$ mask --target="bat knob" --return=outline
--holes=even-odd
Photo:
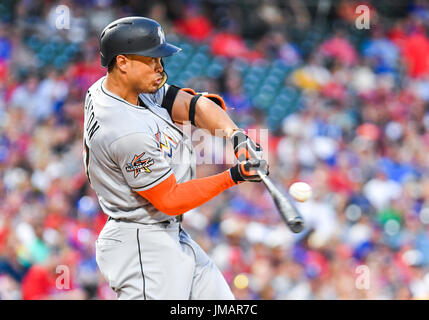
[[[298,233],[302,231],[304,227],[304,222],[302,218],[298,217],[288,222],[290,228],[294,233]]]

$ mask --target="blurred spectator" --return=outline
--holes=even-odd
[[[384,209],[389,206],[392,200],[396,199],[400,196],[402,189],[400,184],[392,180],[388,180],[385,173],[381,170],[377,170],[377,172],[374,177],[365,184],[363,188],[364,195],[365,195],[373,206],[379,210]]]
[[[419,24],[415,23],[410,25],[408,30],[398,30],[396,34],[390,35],[399,47],[404,60],[404,64],[409,75],[414,78],[418,78],[426,74],[429,69],[428,55],[429,49],[429,41],[423,28]]]
[[[6,60],[6,61],[10,59],[12,54],[12,44],[7,35],[6,32],[7,29],[5,25],[0,24],[0,60]]]
[[[224,82],[224,91],[222,92],[222,96],[224,99],[227,106],[234,108],[234,116],[238,118],[244,116],[250,112],[252,106],[250,99],[246,95],[243,89],[242,83],[242,79],[239,73],[232,68],[228,68],[226,72]]]
[[[399,57],[399,51],[396,45],[386,37],[384,37],[382,30],[379,28],[374,28],[372,32],[372,38],[366,42],[363,46],[362,51],[363,56],[369,58],[373,67],[374,71],[377,73],[390,72],[394,73],[398,67]]]
[[[195,6],[187,6],[184,11],[183,17],[174,23],[178,33],[185,37],[188,37],[192,40],[198,41],[202,41],[207,40],[213,31],[213,27],[208,17],[200,13],[198,8]]]
[[[274,32],[268,36],[268,44],[266,45],[268,50],[266,56],[272,59],[278,58],[285,62],[285,64],[290,66],[294,66],[298,65],[301,61],[301,57],[298,48],[294,45],[292,43],[288,42],[284,34],[280,32]]]
[[[329,39],[322,43],[319,49],[321,54],[325,57],[333,58],[337,60],[346,65],[354,65],[357,61],[357,55],[356,51],[350,42],[346,39],[341,31],[338,31],[333,37]]]
[[[64,269],[59,270],[65,274],[63,279],[59,277],[58,266],[62,266],[62,257],[53,254],[44,264],[35,264],[30,269],[23,280],[23,300],[55,300],[59,299],[64,300],[79,300],[85,298],[84,292],[80,289],[74,287],[72,280],[70,277],[69,270],[66,265]]]
[[[239,35],[227,32],[220,32],[213,36],[211,42],[211,48],[213,54],[229,58],[241,58],[250,60],[250,61],[262,58],[261,54],[254,50],[250,50],[246,45],[244,40]]]
[[[292,75],[292,80],[295,85],[305,90],[314,91],[318,91],[331,80],[331,75],[328,69],[326,69],[321,60],[322,56],[314,54],[310,57],[308,63],[296,70]]]

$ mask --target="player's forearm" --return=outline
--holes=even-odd
[[[222,109],[215,103],[209,99],[204,97],[200,97],[196,103],[195,122],[196,126],[200,128],[207,129],[213,135],[225,137],[229,139],[232,134],[234,129],[238,129],[238,127],[232,120],[226,112]]]
[[[210,134],[230,138],[234,129],[238,128],[236,124],[231,119],[227,113],[218,105],[208,98],[202,96],[197,101],[195,107],[195,115],[194,122],[197,127],[209,130]],[[180,90],[175,98],[174,104],[172,108],[172,117],[173,121],[182,124],[186,121],[190,121],[189,116],[189,112],[192,95],[184,91]]]
[[[232,179],[229,170],[228,170],[219,174],[207,177],[192,180],[178,184],[173,173],[167,179],[156,186],[148,190],[138,192],[141,196],[148,200],[156,208],[162,212],[169,215],[179,215],[197,207],[210,200],[223,191],[237,184]]]

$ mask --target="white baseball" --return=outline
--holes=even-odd
[[[308,200],[312,195],[312,190],[311,186],[304,182],[297,182],[295,183],[294,183],[290,186],[289,191],[290,195],[296,200],[300,202],[304,202]]]

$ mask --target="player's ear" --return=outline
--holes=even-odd
[[[126,72],[128,68],[130,61],[130,59],[125,55],[121,55],[121,54],[117,56],[116,57],[116,65],[119,70],[123,72]]]

